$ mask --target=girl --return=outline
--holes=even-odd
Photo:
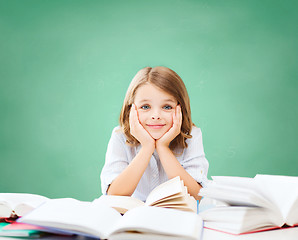
[[[143,201],[145,201],[149,193],[156,187],[169,179],[179,176],[187,187],[190,194],[198,200],[201,198],[198,195],[201,188],[207,183],[208,161],[206,160],[203,148],[201,130],[192,123],[189,98],[186,88],[181,78],[171,69],[164,67],[147,67],[140,70],[135,76],[130,84],[126,94],[120,116],[120,125],[113,130],[111,138],[108,145],[105,164],[102,170],[101,176],[102,190],[103,194],[133,196]]]

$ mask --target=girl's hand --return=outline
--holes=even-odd
[[[152,152],[153,154],[155,147],[155,141],[151,136],[144,128],[139,121],[138,114],[136,108],[137,107],[133,104],[132,104],[130,112],[129,120],[130,126],[130,133],[141,143],[142,147],[146,147],[153,151]]]
[[[157,149],[161,147],[169,147],[170,142],[181,132],[182,117],[181,106],[179,105],[177,105],[173,114],[173,124],[172,126],[160,139],[156,140],[156,147]]]

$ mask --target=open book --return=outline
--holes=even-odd
[[[123,216],[115,209],[101,204],[97,201],[89,202],[82,202],[74,199],[67,198],[63,199],[54,199],[48,201],[33,211],[18,219],[18,222],[26,223],[40,226],[53,233],[74,234],[105,239],[190,239],[196,240],[200,239],[202,227],[202,219],[195,213],[163,208],[143,206],[134,208],[126,212]]]
[[[48,200],[48,198],[36,194],[14,193],[0,193],[0,218],[8,218],[12,217],[13,218],[17,217],[22,216],[35,208],[44,202]]]
[[[298,177],[267,175],[257,175],[253,178],[237,177],[213,177],[213,183],[209,184],[207,188],[201,189],[200,194],[202,196],[217,200],[221,204],[200,213],[204,221],[204,227],[218,230],[234,234],[238,234],[265,230],[287,226],[291,226],[298,225]]]
[[[189,211],[197,213],[197,201],[191,196],[187,193],[187,187],[183,183],[179,176],[169,180],[153,189],[146,199],[146,203],[140,200],[132,197],[124,196],[106,195],[102,195],[99,199],[95,200],[100,204],[115,208],[115,209],[121,213],[124,213],[129,210],[136,207],[141,206],[154,206],[158,207],[171,208],[180,210]]]

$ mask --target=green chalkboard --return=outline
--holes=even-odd
[[[104,163],[107,144],[112,130],[118,123],[118,118],[125,93],[129,83],[138,70],[146,66],[166,66],[175,70],[185,82],[190,95],[193,121],[202,129],[206,156],[210,164],[208,178],[214,175],[253,176],[258,173],[290,175],[298,176],[298,150],[297,137],[298,97],[297,38],[298,6],[297,1],[233,1],[181,0],[148,1],[46,0],[42,1],[22,0],[0,0],[0,173],[0,192],[25,192],[41,194],[52,198],[61,197],[72,197],[83,200],[91,200],[100,195],[100,172]]]

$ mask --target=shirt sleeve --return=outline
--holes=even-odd
[[[109,186],[116,177],[128,166],[128,162],[126,154],[125,140],[123,136],[121,136],[120,128],[118,127],[113,130],[112,135],[108,144],[105,160],[105,164],[102,170],[100,178],[101,178],[101,184],[102,194],[106,194]]]
[[[200,128],[194,127],[193,126],[192,133],[192,138],[191,138],[187,140],[188,146],[185,150],[183,157],[183,158],[180,162],[184,169],[203,187],[205,188],[208,183],[207,175],[209,166],[209,164],[206,158],[205,157],[204,149],[203,148],[202,133]]]

